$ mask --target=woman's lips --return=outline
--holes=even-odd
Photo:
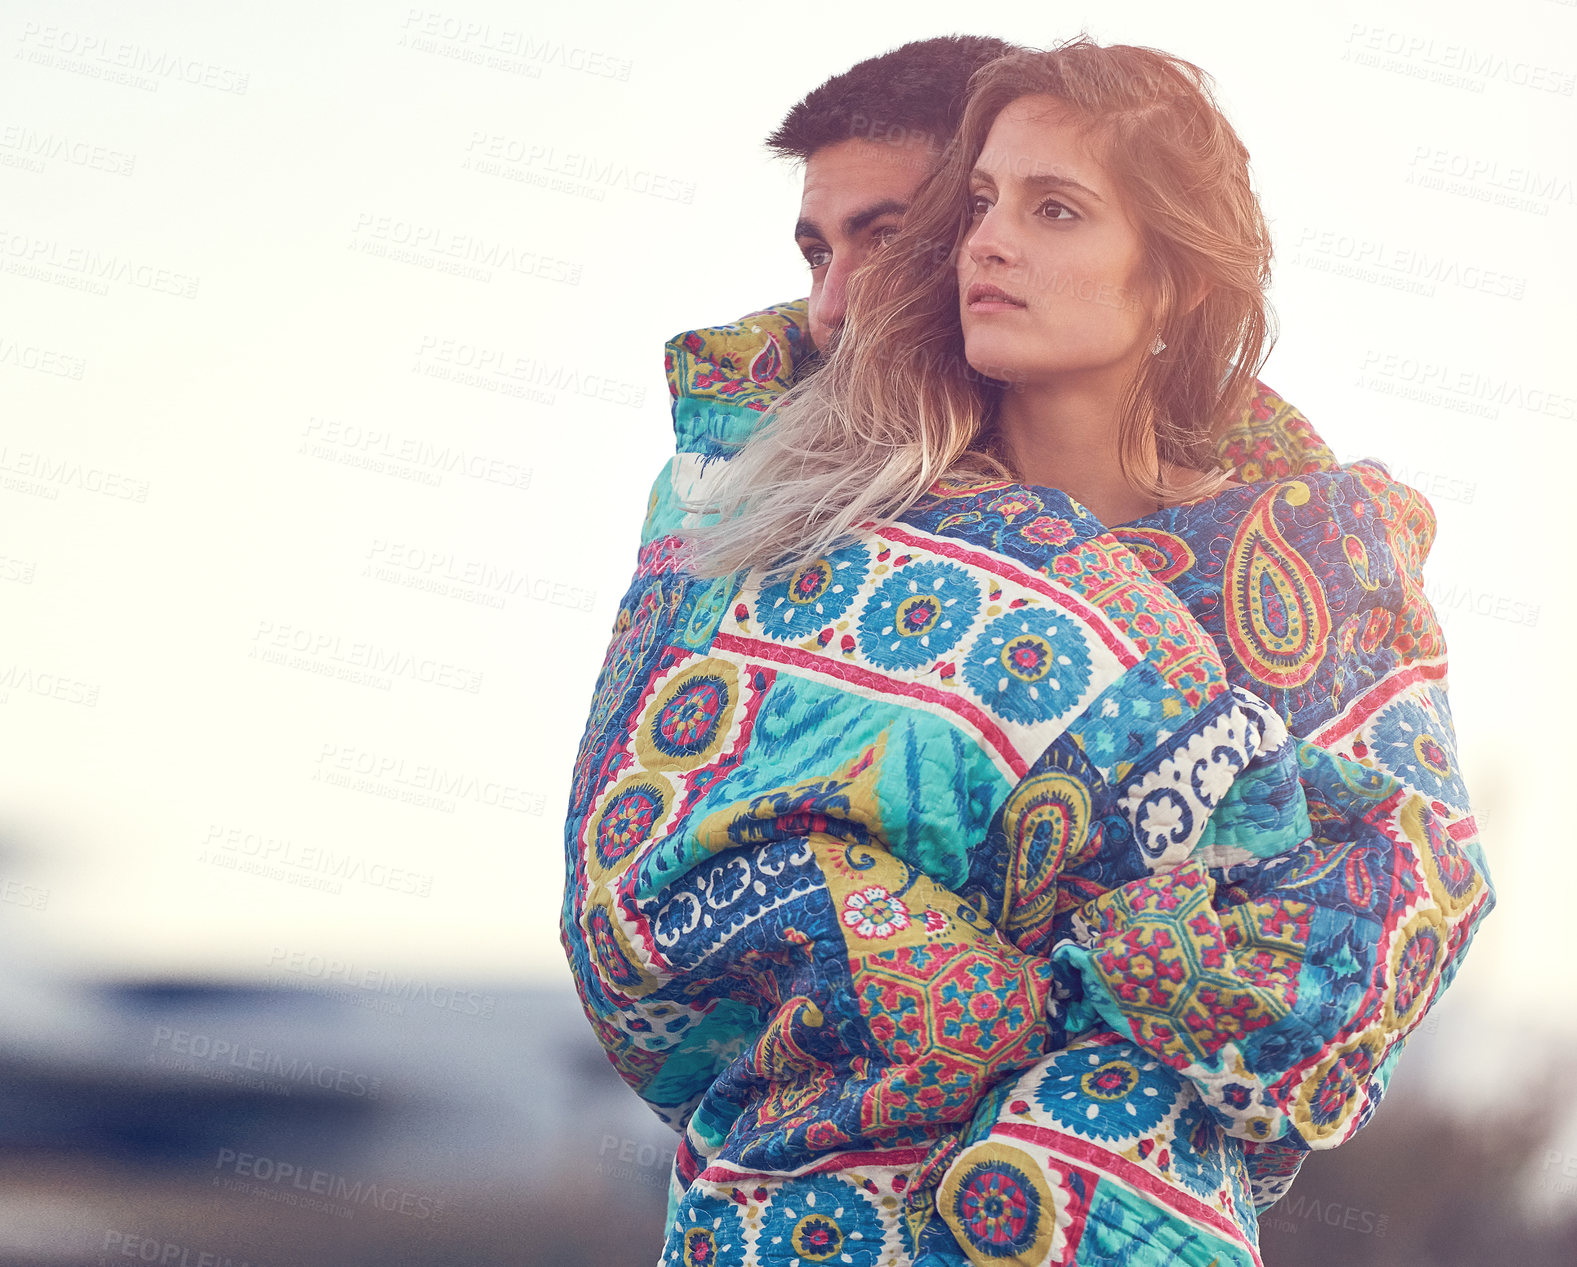
[[[984,313],[1023,310],[1027,305],[998,288],[978,283],[969,288],[966,295],[967,310],[976,313]]]

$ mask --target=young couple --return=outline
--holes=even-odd
[[[812,269],[811,297],[669,343],[678,453],[653,490],[636,577],[622,604],[578,755],[568,819],[563,939],[587,1014],[619,1072],[682,1136],[674,1166],[664,1264],[1258,1263],[1256,1213],[1283,1194],[1305,1152],[1344,1141],[1373,1113],[1404,1041],[1449,981],[1493,897],[1453,751],[1442,638],[1421,587],[1434,522],[1426,501],[1371,462],[1340,468],[1303,419],[1253,379],[1267,345],[1269,236],[1248,179],[1247,155],[1194,66],[1149,50],[1075,42],[1042,54],[979,38],[910,44],[838,76],[798,104],[768,144],[806,162],[798,241]]]

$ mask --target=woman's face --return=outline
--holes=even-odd
[[[1017,99],[998,113],[968,184],[973,218],[957,264],[966,359],[978,372],[1022,386],[1127,381],[1148,353],[1157,333],[1149,317],[1151,304],[1142,273],[1142,242],[1126,213],[1116,183],[1054,96],[1032,95]]]

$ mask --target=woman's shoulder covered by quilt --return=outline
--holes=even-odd
[[[665,370],[672,406],[677,452],[652,484],[642,542],[670,533],[686,521],[685,501],[696,496],[708,470],[726,458],[761,425],[763,415],[817,356],[808,336],[808,300],[778,303],[726,324],[680,332],[665,345]],[[1309,421],[1298,409],[1261,382],[1256,382],[1254,393],[1242,413],[1217,439],[1216,461],[1243,482],[1252,483],[1336,468],[1339,463]]]

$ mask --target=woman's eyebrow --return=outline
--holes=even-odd
[[[1023,177],[1021,182],[1032,190],[1063,190],[1081,193],[1096,201],[1104,203],[1105,199],[1089,187],[1070,177],[1053,174],[1037,174]],[[969,182],[986,184],[995,187],[995,180],[989,172],[977,168],[970,173]]]

